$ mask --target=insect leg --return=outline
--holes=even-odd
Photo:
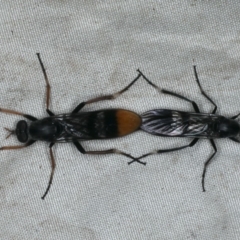
[[[232,140],[232,141],[240,143],[240,141],[237,139],[233,137],[228,138]]]
[[[0,107],[0,112],[6,113],[9,114],[17,115],[22,116],[28,119],[28,120],[35,121],[38,119],[30,115],[19,112],[12,110],[1,108]]]
[[[212,114],[215,114],[217,109],[217,106],[213,101],[205,92],[202,87],[200,83],[196,69],[196,65],[193,66],[194,70],[194,74],[198,85],[202,94],[215,106],[213,112],[212,110]]]
[[[127,157],[132,159],[132,160],[142,164],[145,165],[146,165],[146,162],[138,161],[140,160],[136,159],[129,154],[128,154],[117,149],[111,149],[100,151],[85,151],[85,150],[78,141],[73,141],[74,144],[79,151],[83,154],[111,154],[113,153],[120,154]]]
[[[204,163],[204,167],[202,177],[202,188],[204,193],[205,191],[205,185],[204,187],[205,183],[205,176],[207,167],[209,164],[211,160],[214,156],[216,154],[217,150],[216,146],[213,140],[211,138],[210,140],[211,144],[213,147],[215,152],[214,152],[208,160]]]
[[[54,173],[56,165],[52,150],[52,145],[53,147],[54,143],[51,143],[49,147],[50,149],[51,166],[51,172],[49,182],[46,190],[44,194],[41,198],[41,199],[45,200],[44,199],[46,196],[49,190],[52,183]]]
[[[153,83],[138,69],[137,71],[138,71],[147,82],[161,93],[168,94],[184,100],[190,102],[193,106],[194,110],[198,113],[200,113],[199,108],[196,103],[196,102],[193,101],[183,96],[167,90],[163,89],[162,89]]]
[[[195,145],[199,139],[198,138],[194,138],[194,140],[189,144],[181,147],[169,149],[157,150],[156,151],[145,154],[137,158],[137,160],[140,160],[141,159],[154,154],[163,153],[176,151],[184,149],[188,147],[191,147]],[[130,164],[136,161],[136,160],[134,160],[128,163],[129,164]]]
[[[187,101],[191,103],[192,103],[193,107],[195,111],[195,112],[200,113],[199,107],[198,106],[195,101],[193,101],[183,96],[167,90],[163,89],[162,88],[162,93],[168,94],[179,98]]]
[[[79,111],[87,104],[95,103],[96,102],[106,100],[112,100],[118,97],[126,91],[140,78],[141,74],[139,73],[138,75],[131,83],[121,90],[115,93],[110,95],[106,95],[91,99],[85,102],[80,103],[72,112],[73,113],[77,113]]]
[[[230,118],[232,119],[236,119],[239,115],[240,117],[240,113],[232,117]]]
[[[50,116],[55,116],[55,114],[51,111],[48,109],[46,109],[46,111],[49,115]]]
[[[54,116],[54,113],[49,110],[50,96],[51,91],[51,87],[49,83],[48,77],[47,76],[46,71],[44,67],[43,63],[40,56],[40,53],[37,53],[37,56],[42,70],[44,75],[44,77],[46,84],[46,102],[47,110],[46,108],[47,113],[51,116]]]
[[[8,146],[6,146],[0,147],[0,150],[12,150],[21,149],[29,146],[36,142],[35,140],[31,140],[26,143],[27,144],[22,145]]]

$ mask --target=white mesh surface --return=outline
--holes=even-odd
[[[55,114],[69,112],[79,103],[99,95],[113,93],[121,89],[137,76],[136,69],[140,69],[157,85],[177,92],[197,102],[202,111],[209,112],[214,108],[200,93],[194,78],[192,65],[196,64],[200,80],[204,89],[218,105],[220,115],[233,116],[239,112],[240,64],[239,24],[240,8],[240,1],[136,1],[6,1],[1,1],[0,18],[0,107],[26,112],[40,118],[45,117],[45,82],[35,53],[40,51],[52,89],[51,109]],[[24,150],[0,152],[0,239],[69,239],[104,240],[217,239],[239,239],[240,197],[239,165],[240,145],[229,140],[216,140],[218,151],[206,174],[206,193],[201,192],[201,177],[204,161],[214,152],[209,142],[201,140],[194,147],[177,152],[148,157],[146,167],[137,163],[127,166],[128,159],[118,155],[98,156],[85,156],[79,153],[72,144],[59,144],[53,147],[57,165],[52,186],[45,200],[40,199],[47,186],[50,171],[48,144],[39,142]],[[192,106],[186,102],[159,93],[142,79],[127,92],[115,100],[102,102],[85,107],[86,111],[109,108],[126,108],[140,113],[155,108],[166,108],[187,111],[193,111]],[[140,131],[123,138],[103,141],[90,141],[82,143],[86,150],[101,150],[115,147],[135,156],[139,156],[153,150],[180,146],[189,143],[190,139],[165,138],[155,137]],[[14,138],[5,140],[6,133],[2,127],[14,127],[20,117],[0,114],[0,131],[1,145],[18,144]]]

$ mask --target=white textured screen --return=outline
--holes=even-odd
[[[219,107],[218,113],[229,117],[239,113],[240,65],[240,1],[211,1],[197,0],[167,1],[76,1],[53,1],[2,0],[0,6],[0,107],[18,110],[41,118],[45,116],[45,82],[35,53],[40,51],[52,89],[50,109],[57,114],[69,112],[79,103],[100,95],[113,93],[121,89],[137,76],[137,68],[141,69],[156,85],[179,93],[197,102],[202,112],[209,112],[214,108],[200,93],[193,74],[193,64],[197,65],[199,77],[203,87]],[[201,176],[204,162],[214,152],[208,140],[201,140],[194,147],[177,152],[148,157],[146,167],[136,163],[128,166],[128,159],[120,155],[94,156],[84,156],[71,144],[56,144],[53,149],[57,165],[52,186],[45,200],[40,199],[47,186],[50,172],[49,151],[47,144],[39,142],[24,150],[0,152],[0,239],[63,239],[102,240],[223,239],[239,239],[240,197],[240,145],[227,139],[216,141],[218,151],[206,174],[206,193],[201,192]],[[85,111],[112,108],[125,108],[141,113],[150,109],[165,108],[187,111],[193,111],[191,104],[175,98],[161,94],[141,79],[127,92],[115,100],[96,103],[85,107]],[[110,140],[81,142],[86,150],[100,150],[114,147],[136,156],[158,149],[181,146],[190,143],[189,139],[156,137],[140,131],[126,137]],[[3,127],[13,128],[20,118],[17,116],[0,114],[0,133],[1,145],[18,144],[14,137],[5,140],[6,134]]]

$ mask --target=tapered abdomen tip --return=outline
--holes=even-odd
[[[133,112],[126,110],[117,110],[116,115],[118,130],[118,136],[124,136],[133,132],[139,129],[141,124],[141,117],[137,114]]]

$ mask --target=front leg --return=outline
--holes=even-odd
[[[3,150],[13,150],[25,148],[31,145],[37,141],[34,140],[29,140],[28,142],[23,145],[19,145],[7,146],[0,147],[0,151]]]

